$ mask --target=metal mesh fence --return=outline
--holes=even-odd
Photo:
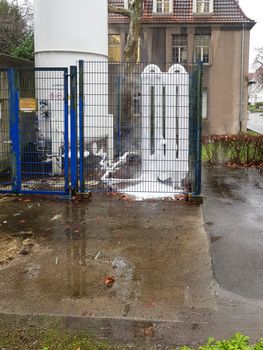
[[[69,193],[69,164],[71,171],[71,191],[115,191],[131,193],[153,193],[165,195],[185,193],[200,194],[201,172],[201,113],[202,71],[201,66],[190,65],[186,67],[176,64],[163,63],[158,66],[146,63],[126,64],[110,64],[106,62],[86,62],[80,61],[79,68],[72,66],[70,70],[71,83],[69,92],[67,68],[23,68],[0,70],[0,192],[64,194]],[[77,105],[77,91],[79,96]]]
[[[0,77],[1,93],[2,116],[1,140],[3,145],[0,161],[3,165],[0,171],[0,186],[3,191],[8,184],[7,190],[23,193],[65,193],[68,189],[68,152],[65,152],[65,147],[68,143],[68,91],[66,69],[46,68],[41,69],[29,68],[18,68],[5,70]]]
[[[202,75],[201,66],[189,65],[185,67],[164,63],[159,66],[146,63],[126,64],[109,64],[105,62],[85,62],[80,71],[83,75],[79,78],[83,86],[83,109],[80,114],[80,141],[82,152],[80,181],[82,189],[96,191],[120,191],[130,193],[150,193],[165,194],[190,192],[196,194],[200,194],[200,141],[201,123],[200,119],[201,101],[201,85]]]
[[[20,105],[24,100],[25,108],[20,108],[19,115],[20,125],[19,132],[21,159],[21,168],[22,190],[51,191],[51,192],[58,191],[64,192],[65,182],[64,174],[65,168],[64,164],[65,158],[64,146],[65,142],[65,72],[62,70],[18,70],[18,86],[20,93]]]
[[[4,69],[0,69],[0,191],[12,191],[12,184],[11,161],[11,146],[10,135],[9,108],[10,104],[9,103],[9,93],[8,72]]]

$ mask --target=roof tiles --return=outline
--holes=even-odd
[[[253,25],[255,22],[246,16],[240,7],[237,0],[214,0],[214,10],[213,14],[201,15],[193,14],[192,4],[194,0],[174,0],[173,7],[173,14],[154,14],[152,9],[153,5],[153,0],[144,0],[144,10],[142,22],[151,24],[158,23],[230,23],[245,23]],[[109,14],[109,23],[124,23],[128,22],[128,18],[115,14]],[[125,6],[123,0],[108,0],[109,4],[121,7]]]

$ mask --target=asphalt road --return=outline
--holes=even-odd
[[[249,129],[258,133],[263,134],[263,110],[262,113],[249,113],[248,124],[248,129]]]
[[[215,167],[205,166],[203,174],[203,192],[205,196],[204,207],[204,213],[207,229],[211,237],[211,249],[213,264],[214,274],[221,287],[245,297],[263,300],[263,212],[262,208],[263,194],[263,177],[259,171],[251,169],[232,169],[221,167]]]

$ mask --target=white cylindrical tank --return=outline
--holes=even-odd
[[[108,154],[112,153],[113,131],[112,117],[108,115],[108,11],[108,0],[34,0],[35,48],[35,67],[68,67],[76,64],[80,59],[93,64],[84,64],[84,93],[86,101],[84,109],[84,121],[85,143],[88,144],[107,137],[109,147]],[[63,142],[63,77],[55,79],[46,74],[39,72],[36,76],[36,95],[39,101],[46,103],[49,112],[45,118],[39,115],[39,127],[42,139],[46,139],[51,149],[53,162],[53,174],[61,174],[61,161],[58,161]]]
[[[34,0],[35,47],[35,61],[37,67],[46,67],[67,66],[74,65],[79,60],[107,61],[108,53],[108,23],[107,0]]]

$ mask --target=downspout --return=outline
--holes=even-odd
[[[240,103],[239,118],[240,128],[240,132],[242,132],[242,130],[243,114],[244,95],[244,86],[243,82],[244,76],[244,37],[245,33],[244,28],[244,22],[242,25],[241,45],[241,59],[240,78]]]

